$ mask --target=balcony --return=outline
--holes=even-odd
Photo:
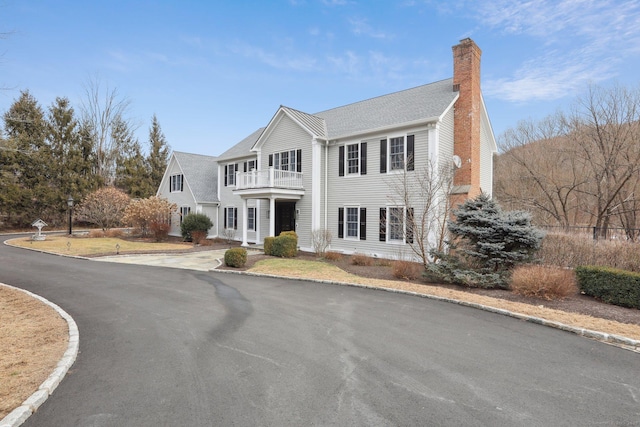
[[[304,195],[303,178],[303,174],[299,172],[280,170],[270,168],[266,170],[255,170],[248,172],[236,172],[236,184],[234,194],[246,197],[255,197],[300,199]]]

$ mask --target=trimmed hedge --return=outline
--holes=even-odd
[[[243,267],[246,263],[247,259],[247,253],[246,249],[242,248],[231,248],[226,251],[224,258],[226,266],[232,267],[239,268]]]
[[[297,250],[298,238],[296,233],[292,231],[283,232],[277,237],[269,237],[265,238],[264,242],[265,254],[280,257],[291,258],[297,256]]]
[[[576,277],[580,290],[586,294],[602,300],[603,302],[630,308],[640,308],[640,273],[636,273],[607,267],[589,266],[580,266],[575,268]]]
[[[264,249],[265,255],[272,255],[272,250],[273,244],[276,238],[277,237],[265,237],[264,240]]]

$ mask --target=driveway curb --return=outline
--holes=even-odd
[[[0,421],[0,427],[17,427],[24,423],[47,399],[57,387],[75,361],[79,350],[79,334],[77,326],[72,317],[57,305],[38,295],[23,289],[2,283],[0,285],[21,291],[51,307],[67,322],[69,334],[69,341],[67,349],[54,370],[44,382],[40,385],[38,389],[17,408],[11,412]]]
[[[255,273],[243,271],[221,270],[213,268],[208,271],[212,272],[245,275],[283,279],[308,281],[318,283],[364,288],[404,294],[451,303],[478,309],[549,327],[558,329],[615,346],[638,353],[640,353],[640,340],[636,340],[626,337],[567,325],[559,322],[551,321],[545,319],[480,304],[449,298],[391,288],[371,286],[360,284],[327,280],[290,277],[259,273]]]

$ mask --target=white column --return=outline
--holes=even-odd
[[[274,198],[270,198],[270,211],[269,222],[270,220],[269,229],[269,236],[275,236],[275,214],[276,216],[275,209],[275,200]]]
[[[247,229],[248,221],[247,217],[248,215],[247,200],[246,198],[242,198],[242,211],[243,219],[242,223],[243,227],[242,232],[242,242],[241,246],[245,247],[248,246],[247,237]]]
[[[321,228],[320,216],[321,210],[321,194],[322,186],[321,188],[322,180],[321,174],[322,158],[322,147],[320,143],[316,138],[312,142],[312,176],[311,191],[312,201],[311,230],[314,231],[317,229]]]

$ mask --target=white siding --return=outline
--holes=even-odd
[[[286,115],[282,115],[271,132],[266,138],[261,147],[261,161],[260,170],[268,170],[269,154],[300,149],[302,160],[301,164],[303,176],[303,185],[305,193],[301,199],[296,201],[296,210],[300,210],[296,220],[296,231],[300,248],[308,251],[311,246],[312,190],[312,140],[312,136]],[[269,220],[266,215],[269,208],[269,201],[265,200],[260,205],[261,239],[269,235]]]
[[[221,201],[217,214],[217,224],[213,224],[221,238],[224,234],[225,208],[237,208],[237,228],[235,231],[234,240],[242,241],[244,219],[243,212],[243,203],[241,197],[233,194],[236,185],[229,185],[225,186],[225,166],[232,164],[238,164],[238,172],[244,172],[244,162],[251,160],[256,160],[256,156],[252,155],[236,159],[220,162],[218,166],[219,170],[218,180],[220,188],[219,200]],[[248,243],[257,243],[256,231],[248,231],[247,236]],[[255,207],[256,200],[247,200],[248,207]],[[233,228],[229,224],[227,228]]]
[[[196,212],[196,204],[187,184],[186,180],[183,175],[183,191],[179,192],[170,192],[170,176],[178,174],[183,174],[183,173],[174,157],[172,157],[160,187],[157,194],[160,197],[168,199],[171,203],[175,203],[179,210],[171,217],[171,226],[169,234],[175,236],[181,236],[180,223],[180,207],[186,206],[190,207],[192,212]]]
[[[452,165],[452,159],[454,151],[454,110],[452,107],[444,116],[439,126],[439,166],[448,166]]]
[[[490,127],[486,120],[483,119],[481,123],[481,142],[480,159],[481,163],[480,176],[480,187],[482,191],[492,197],[493,183],[493,147],[492,147]]]
[[[400,204],[401,192],[393,189],[402,178],[402,173],[380,173],[380,140],[396,136],[415,135],[415,170],[406,173],[417,174],[426,167],[429,153],[429,132],[426,125],[418,128],[400,129],[396,131],[377,134],[362,139],[338,141],[329,147],[328,160],[328,228],[333,236],[331,249],[348,253],[361,253],[388,258],[405,258],[411,255],[411,248],[406,244],[397,244],[379,241],[379,216],[380,208]],[[352,176],[347,175],[340,177],[338,167],[339,145],[358,143],[367,141],[367,174]],[[346,238],[338,238],[338,208],[353,207],[366,208],[366,240],[354,240]]]

